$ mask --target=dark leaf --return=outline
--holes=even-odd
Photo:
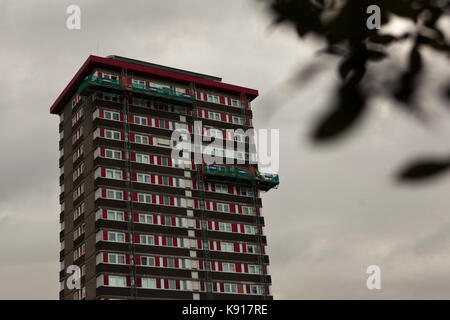
[[[390,35],[382,35],[376,34],[372,36],[371,36],[369,40],[374,43],[386,45],[387,44],[389,44],[395,41],[397,41],[398,38],[394,36]]]
[[[367,56],[368,60],[376,61],[380,61],[388,56],[387,55],[385,52],[384,52],[372,50],[368,50],[367,52]]]
[[[352,61],[352,60],[348,58],[344,60],[343,60],[339,66],[339,74],[342,79],[345,80],[353,68]]]
[[[411,33],[405,33],[399,36],[395,36],[386,34],[385,35],[375,34],[370,36],[368,40],[371,43],[384,46],[386,47],[393,43],[401,41],[407,39],[411,37]]]
[[[450,55],[450,44],[449,44],[443,39],[439,37],[433,38],[423,35],[421,35],[420,38],[421,43],[429,46],[436,50],[443,52],[441,53],[446,53],[449,57]]]
[[[327,114],[320,120],[312,137],[317,142],[323,142],[339,136],[353,127],[362,114],[365,109],[365,96],[357,86],[347,85],[340,89],[339,99],[336,106]]]
[[[443,173],[450,168],[450,160],[435,160],[431,159],[429,160],[423,160],[417,161],[407,166],[398,174],[398,179],[402,181],[408,181],[421,180],[429,178],[435,177]]]
[[[331,45],[329,46],[328,46],[324,49],[317,52],[318,54],[325,53],[342,56],[346,54],[347,52],[348,51],[336,45]]]
[[[414,95],[415,90],[417,86],[417,82],[418,76],[422,69],[422,58],[419,49],[418,45],[415,45],[411,51],[409,59],[409,64],[408,68],[402,75],[399,82],[399,87],[394,93],[394,97],[405,105],[411,108],[415,105],[411,103],[411,100]]]

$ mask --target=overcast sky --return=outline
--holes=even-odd
[[[391,176],[407,159],[426,152],[442,154],[449,150],[450,126],[444,121],[437,120],[433,127],[426,128],[380,99],[372,107],[360,129],[348,139],[332,146],[316,147],[307,139],[315,120],[325,108],[335,85],[336,75],[332,62],[323,62],[324,71],[317,80],[305,86],[288,86],[287,82],[294,73],[314,61],[316,47],[310,42],[300,41],[290,27],[270,28],[271,18],[263,5],[256,1],[243,0],[115,1],[46,1],[0,0],[0,131],[1,161],[0,174],[0,299],[58,299],[59,248],[58,117],[48,113],[49,107],[90,54],[119,55],[218,76],[226,82],[258,89],[261,95],[253,103],[255,128],[280,128],[280,187],[263,196],[274,297],[278,299],[338,299],[450,298],[450,176],[417,186],[397,185]],[[379,264],[382,272],[382,290],[366,289],[366,267]],[[66,7],[77,3],[81,8],[81,30],[71,31],[66,28]],[[441,74],[449,74],[448,61],[433,58],[434,64],[427,72],[427,81],[432,82]],[[433,107],[433,91],[423,96],[429,107]],[[445,112],[434,110],[437,119],[446,119],[449,115]]]

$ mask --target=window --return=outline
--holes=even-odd
[[[250,234],[256,234],[257,228],[255,226],[245,225],[244,229],[245,233]]]
[[[106,178],[113,179],[122,180],[123,177],[122,172],[121,170],[110,169],[106,169]]]
[[[168,110],[168,105],[163,103],[157,102],[153,102],[152,104],[152,108],[157,110],[166,111]]]
[[[245,142],[245,136],[241,134],[235,134],[235,136],[234,137],[237,142]]]
[[[107,219],[109,220],[120,221],[124,221],[124,212],[122,211],[111,210],[107,210]]]
[[[252,286],[251,284],[250,289],[251,294],[258,294],[258,291],[257,286],[253,285]]]
[[[108,257],[108,259],[109,263],[114,264],[118,263],[117,262],[117,255],[113,254],[109,254]]]
[[[139,173],[137,175],[137,181],[143,183],[150,183],[151,179],[151,176],[149,174],[145,174]]]
[[[241,187],[240,190],[240,195],[247,196],[253,196],[253,192],[252,189],[243,187]]]
[[[228,193],[228,186],[221,184],[215,184],[215,191],[219,193]]]
[[[126,277],[120,276],[109,276],[108,281],[109,279],[109,286],[118,287],[126,287]]]
[[[83,244],[81,245],[75,249],[73,253],[74,259],[75,260],[79,258],[83,255],[85,254],[85,244]]]
[[[81,107],[72,118],[72,126],[78,122],[81,118],[83,114],[83,110]]]
[[[73,200],[75,200],[79,198],[84,192],[84,184],[81,184],[81,185],[77,187],[73,193]]]
[[[247,245],[249,244],[246,245],[247,253],[255,254],[256,253],[260,253],[260,248],[258,246],[254,245]]]
[[[164,85],[158,83],[150,82],[149,85],[150,87],[155,88],[170,88],[166,86],[162,86]]]
[[[232,243],[225,242],[221,242],[221,251],[230,252],[234,252],[234,247]]]
[[[168,158],[166,157],[161,157],[161,165],[166,166],[168,166]]]
[[[155,265],[155,261],[153,257],[141,257],[141,265],[146,266],[153,266]]]
[[[133,98],[133,105],[139,106],[142,107],[146,107],[146,100],[144,99],[137,98]]]
[[[225,223],[219,222],[219,230],[222,231],[231,232],[231,224],[229,223]]]
[[[152,235],[140,235],[140,243],[149,245],[153,245],[154,243],[154,236]]]
[[[255,215],[255,213],[254,208],[250,207],[243,206],[242,209],[243,214],[248,215]]]
[[[245,119],[241,117],[233,116],[232,119],[234,124],[244,125],[245,123]]]
[[[176,197],[178,198],[175,198],[175,206],[182,207],[186,207],[186,199],[180,198]]]
[[[136,162],[141,163],[148,164],[150,163],[149,159],[149,155],[140,154],[136,154]]]
[[[262,270],[261,266],[257,265],[249,265],[248,269],[249,271],[249,273],[254,274],[262,274]]]
[[[79,127],[81,128],[78,128],[75,132],[72,137],[72,144],[73,144],[78,141],[82,137],[83,133],[83,127]]]
[[[142,288],[156,289],[156,279],[144,278],[141,279],[141,284]]]
[[[209,111],[208,114],[208,118],[214,120],[220,121],[221,119],[220,113],[214,112]]]
[[[125,234],[120,232],[110,232],[112,231],[108,232],[108,241],[117,242],[125,242]]]
[[[173,112],[181,114],[186,114],[186,107],[174,105],[173,108]]]
[[[115,94],[107,93],[103,93],[103,99],[107,101],[118,102],[119,100],[117,95]]]
[[[82,176],[81,175],[84,171],[84,163],[82,163],[74,170],[73,175],[73,181],[75,181],[78,177]]]
[[[110,74],[103,74],[102,76],[102,80],[106,82],[117,83],[118,83],[118,76]]]
[[[135,143],[139,144],[143,144],[147,145],[149,144],[149,140],[148,136],[139,135],[135,135]]]
[[[147,194],[138,194],[138,202],[147,203],[152,203],[151,199],[151,195]]]
[[[169,268],[175,268],[174,258],[168,258],[167,260],[167,264]]]
[[[72,109],[81,101],[81,97],[78,95],[77,95],[73,98],[72,103]]]
[[[132,83],[133,87],[144,89],[146,89],[146,81],[142,80],[132,79]]]
[[[208,94],[207,97],[208,102],[217,103],[219,103],[219,97],[215,95],[212,95]]]
[[[80,288],[82,289],[76,291],[74,294],[74,300],[81,300],[85,298],[86,296],[86,292],[85,287]]]
[[[77,149],[75,151],[73,155],[73,162],[74,162],[83,155],[84,149],[83,145],[79,145],[81,146]]]
[[[174,289],[176,289],[176,285],[175,280],[169,279],[168,284],[169,284],[169,288],[168,289],[176,290]]]
[[[82,225],[76,228],[73,234],[74,238],[73,236],[74,241],[76,239],[85,233],[85,224],[82,224]]]
[[[104,130],[105,136],[108,139],[118,140],[121,140],[121,133],[118,131],[111,130],[107,129]]]
[[[110,120],[120,121],[120,113],[106,110],[104,112],[104,118]]]
[[[119,200],[123,200],[123,191],[120,191],[108,189],[106,193],[106,198],[108,199]]]
[[[105,152],[105,157],[108,158],[112,159],[121,160],[122,158],[122,156],[121,151],[114,150],[108,149],[106,149]]]
[[[184,180],[179,178],[174,178],[174,183],[176,187],[183,187],[184,189],[185,183],[184,185]]]
[[[117,254],[112,253],[108,254],[108,262],[111,264],[125,264],[125,255],[121,254]]]
[[[205,133],[206,136],[209,136],[220,139],[223,139],[223,132],[221,130],[213,128],[209,128]]]
[[[229,211],[229,204],[227,204],[217,203],[217,211],[219,212],[223,212],[228,213]]]
[[[167,237],[166,240],[167,246],[168,246],[172,247],[173,245],[173,237]]]
[[[85,204],[84,202],[80,204],[74,211],[74,219],[75,219],[82,215],[85,211]]]
[[[142,223],[153,224],[153,215],[149,214],[139,214],[139,222]]]
[[[163,197],[164,201],[164,205],[170,205],[170,197],[169,196],[165,196]]]
[[[139,125],[143,125],[147,126],[147,118],[139,116],[134,116],[134,123]]]

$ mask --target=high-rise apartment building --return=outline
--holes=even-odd
[[[220,78],[115,56],[105,57],[90,56],[51,107],[50,112],[60,116],[60,212],[60,299],[271,299],[271,278],[268,272],[269,259],[266,253],[266,239],[264,235],[260,193],[278,185],[278,176],[260,173],[256,164],[251,163],[254,158],[253,137],[224,129],[252,129],[252,112],[249,104],[259,94],[256,90],[223,83]],[[195,149],[183,160],[172,158],[172,151],[178,143],[170,138],[175,129],[183,130],[194,141],[194,137],[214,137],[216,141],[231,142],[236,150],[231,152],[222,147]],[[230,164],[193,163],[195,152],[224,157]],[[74,265],[80,268],[81,288],[70,289],[67,285],[68,267]],[[202,129],[193,124],[201,120]]]

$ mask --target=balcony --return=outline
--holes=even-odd
[[[203,173],[207,179],[209,177],[219,179],[228,180],[230,179],[242,182],[251,184],[254,180],[254,175],[250,170],[219,165],[203,165]]]
[[[279,185],[279,176],[276,174],[272,174],[262,173],[258,171],[256,173],[256,182],[259,188],[266,191]]]
[[[278,186],[279,182],[279,176],[276,174],[270,174],[262,173],[255,169],[251,167],[247,169],[237,168],[221,165],[203,165],[202,170],[203,175],[205,179],[209,179],[226,180],[228,181],[233,180],[237,183],[240,183],[249,185],[253,185],[262,190],[266,191],[270,189]]]
[[[193,104],[195,100],[194,96],[184,93],[177,92],[176,90],[166,87],[159,88],[137,84],[129,84],[125,78],[120,81],[102,78],[96,76],[90,75],[82,82],[78,90],[78,94],[81,96],[88,96],[94,91],[98,90],[109,91],[116,91],[116,90],[132,92],[135,96],[140,96],[144,97],[151,96]]]

